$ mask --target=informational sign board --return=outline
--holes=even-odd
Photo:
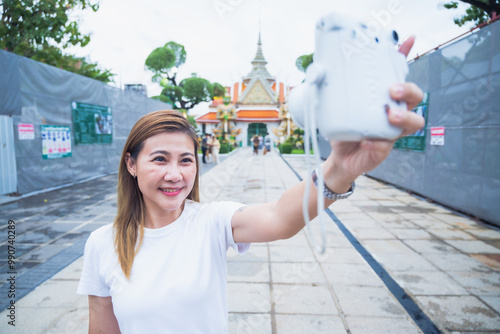
[[[431,133],[430,145],[440,145],[440,146],[444,145],[444,139],[445,131],[445,127],[431,127],[430,131]]]
[[[113,122],[111,108],[109,107],[73,101],[71,104],[72,111],[74,138],[76,145],[85,144],[107,144],[112,142],[112,134]]]
[[[34,126],[35,125],[31,124],[18,123],[18,136],[19,140],[33,140],[35,139],[35,135]]]
[[[41,125],[42,147],[42,153],[43,159],[53,159],[58,158],[71,157],[71,131],[69,126]]]
[[[427,120],[429,100],[429,94],[430,93],[426,92],[422,101],[419,105],[412,110],[414,112],[424,117],[425,121],[424,127],[415,133],[401,138],[395,142],[394,147],[395,148],[403,150],[407,150],[423,152],[425,151],[426,131]]]

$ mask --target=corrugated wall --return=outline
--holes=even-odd
[[[15,134],[14,138],[17,169],[17,191],[22,194],[77,181],[104,174],[116,172],[123,145],[133,124],[143,115],[149,112],[162,109],[171,109],[170,105],[146,97],[134,92],[127,92],[88,78],[81,76],[0,50],[0,115],[12,115]],[[111,143],[105,144],[75,145],[74,138],[74,131],[72,131],[72,157],[52,159],[42,159],[41,125],[69,126],[73,129],[71,101],[111,107],[113,121],[113,138]],[[33,140],[19,140],[17,129],[19,123],[34,124],[35,137]]]
[[[410,72],[408,80],[416,83],[430,95],[426,131],[426,146],[424,152],[407,151],[395,149],[386,161],[373,171],[369,175],[423,195],[433,200],[500,226],[500,20],[469,36],[410,63]],[[445,127],[444,146],[430,145],[430,127]]]

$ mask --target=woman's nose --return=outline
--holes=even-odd
[[[165,171],[164,178],[165,181],[176,182],[178,182],[182,180],[182,175],[180,169],[177,167],[179,166],[169,165],[171,166],[167,166]]]

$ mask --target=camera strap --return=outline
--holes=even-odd
[[[305,134],[304,146],[307,170],[306,185],[303,202],[303,216],[305,223],[312,245],[319,254],[324,254],[326,250],[326,234],[325,223],[323,213],[324,209],[324,201],[323,197],[324,189],[324,180],[321,165],[321,160],[317,135],[316,124],[316,113],[317,103],[319,96],[319,86],[313,83],[306,86],[310,91],[307,98],[307,109],[304,116],[304,128]],[[310,218],[308,210],[308,206],[310,195],[311,182],[312,164],[317,165],[317,177],[318,181],[317,192],[317,208],[321,234],[321,244],[318,244],[310,226]],[[311,162],[311,140],[312,144],[314,162]]]

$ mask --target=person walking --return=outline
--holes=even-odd
[[[216,136],[212,135],[212,161],[214,164],[218,164],[220,163],[219,159],[220,143]]]
[[[307,209],[311,220],[318,215],[316,202],[324,199],[326,208],[338,199],[347,198],[354,190],[354,181],[360,175],[377,167],[391,153],[395,140],[363,140],[359,142],[331,141],[332,151],[320,167],[324,173],[325,198],[318,198],[313,181],[306,190],[306,179],[286,190],[277,201],[246,206],[238,201],[199,203],[198,141],[194,129],[181,113],[170,109],[147,114],[139,119],[130,132],[122,151],[118,173],[117,215],[113,224],[103,226],[91,233],[85,247],[83,267],[77,293],[88,296],[89,314],[89,333],[125,334],[148,333],[187,333],[228,334],[227,275],[226,251],[232,247],[240,254],[248,251],[251,243],[264,242],[290,238],[303,229],[304,225],[302,200],[306,191],[310,193]],[[410,111],[422,101],[423,93],[414,83],[403,83],[390,88],[391,99],[406,102],[409,110],[388,109],[387,118],[389,123],[402,129],[402,136],[413,133],[425,125],[424,118]],[[408,43],[407,39],[400,48],[409,51]],[[314,172],[310,177],[315,180]]]
[[[264,139],[264,155],[268,152],[270,152],[271,148],[271,139],[269,135],[266,135]]]
[[[213,135],[208,135],[207,139],[207,143],[208,147],[206,153],[206,160],[209,164],[210,160],[212,151],[212,141]]]
[[[206,159],[207,151],[209,146],[208,145],[208,138],[209,134],[205,134],[204,137],[201,142],[202,157],[202,161],[203,163],[207,163]]]
[[[254,155],[258,155],[259,145],[259,139],[257,135],[256,134],[253,138],[253,153]]]

